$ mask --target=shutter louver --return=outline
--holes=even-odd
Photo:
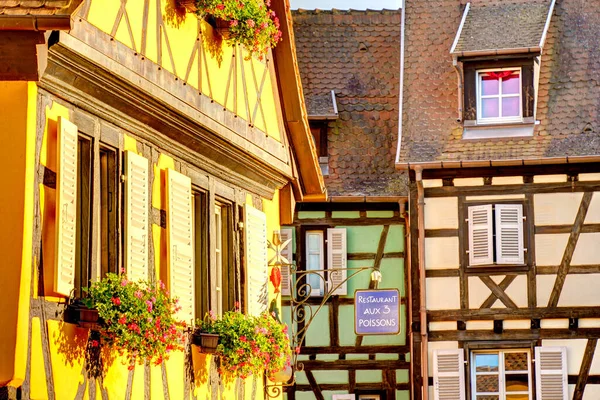
[[[535,347],[536,390],[537,394],[537,400],[568,400],[567,364],[566,347]]]
[[[346,242],[346,229],[342,228],[333,228],[327,230],[328,268],[328,278],[329,289],[333,295],[347,295],[347,283],[345,282],[347,273],[346,269],[347,265]]]
[[[248,310],[249,314],[254,315],[258,315],[267,309],[268,304],[267,277],[267,238],[266,215],[262,212],[246,204],[245,209],[245,219],[244,223],[245,231],[245,250],[246,270],[248,278],[247,298]]]
[[[77,242],[76,235],[77,200],[78,158],[77,148],[78,142],[78,130],[76,126],[66,119],[58,117],[57,152],[56,207],[56,251],[54,289],[59,294],[69,296],[74,286],[76,262],[76,246]]]
[[[168,285],[171,296],[179,298],[179,304],[181,308],[176,317],[177,319],[188,322],[192,322],[195,316],[194,275],[194,251],[191,179],[173,170],[166,169],[167,191],[167,235]]]
[[[281,229],[280,232],[282,244],[289,240],[291,241],[282,249],[281,254],[290,264],[293,262],[293,245],[291,240],[292,238],[292,229]],[[292,277],[290,272],[291,270],[289,265],[282,265],[281,268],[281,294],[288,296],[291,294],[290,287],[292,286],[291,281]]]
[[[465,400],[464,358],[463,349],[456,349],[454,350],[434,350],[433,355],[433,372],[434,396],[435,400]]]
[[[492,205],[483,205],[481,206],[474,206],[468,207],[469,256],[469,265],[479,265],[492,264],[493,260]]]
[[[523,228],[523,210],[521,204],[498,204],[495,206],[496,228],[496,262],[499,264],[524,264]]]
[[[130,151],[125,151],[125,174],[126,176],[125,187],[125,268],[130,280],[148,280],[148,213],[149,191],[149,168],[147,159]]]

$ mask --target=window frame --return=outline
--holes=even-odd
[[[212,228],[209,231],[215,235],[209,235],[209,246],[210,256],[214,261],[209,269],[208,280],[210,290],[209,301],[209,309],[218,315],[222,315],[227,311],[233,308],[235,297],[235,274],[233,248],[233,215],[234,205],[228,201],[217,198],[214,201],[213,207],[209,208],[209,224],[214,225],[214,232]],[[217,256],[217,245],[220,244],[220,248]],[[212,290],[218,288],[218,283],[220,283],[220,290]],[[220,266],[218,262],[220,259]]]
[[[316,289],[311,286],[309,297],[323,297],[326,292],[326,278],[324,270],[326,270],[327,270],[327,255],[326,236],[327,228],[307,228],[303,233],[305,259],[304,268],[305,271],[314,271],[323,270],[317,275],[321,276],[319,283],[319,289],[317,293],[314,293]],[[316,269],[308,268],[309,251],[308,240],[308,234],[318,234],[321,240],[320,243],[319,264],[320,268]],[[310,277],[316,274],[307,274],[305,278],[310,282]]]
[[[475,74],[476,80],[475,85],[477,108],[477,124],[484,125],[515,123],[523,123],[523,98],[522,75],[522,67],[505,67],[503,68],[494,68],[478,69]],[[502,78],[500,78],[498,95],[492,95],[484,96],[481,92],[481,87],[483,74],[490,72],[502,72],[505,71],[518,71],[519,75],[519,81],[518,85],[519,89],[519,93],[518,97],[519,101],[519,113],[518,117],[505,117],[501,116],[497,117],[490,117],[486,118],[482,117],[482,98],[498,98],[499,102],[498,109],[500,116],[502,109],[502,99],[504,98],[502,92]],[[514,95],[508,95],[504,97],[517,97]]]
[[[529,400],[533,400],[534,391],[533,390],[535,372],[533,366],[532,348],[520,348],[516,347],[514,348],[501,348],[479,349],[474,349],[469,351],[469,386],[470,392],[468,398],[472,400],[476,400],[478,395],[496,395],[496,393],[484,392],[478,393],[476,388],[477,382],[476,377],[479,375],[496,375],[489,373],[477,373],[476,369],[475,356],[478,354],[489,354],[498,353],[498,373],[497,371],[499,385],[497,394],[500,400],[506,400],[506,373],[504,361],[504,355],[508,353],[527,353],[528,394]],[[519,373],[523,374],[523,371],[509,371],[508,375]],[[510,394],[525,394],[520,392],[511,392]]]

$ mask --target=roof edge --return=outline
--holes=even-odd
[[[570,157],[567,156],[563,157],[554,157],[527,159],[486,160],[444,161],[418,162],[398,162],[395,164],[396,170],[404,171],[417,168],[426,169],[453,169],[457,168],[488,167],[517,166],[526,166],[552,164],[571,164],[593,162],[600,162],[600,156],[576,156]]]
[[[453,55],[459,40],[468,14],[470,9],[470,4],[472,3],[468,2],[466,6],[464,11],[463,12],[462,18],[456,35],[451,48],[449,52]]]
[[[451,52],[451,55],[459,57],[465,57],[488,56],[502,55],[519,54],[537,54],[541,53],[541,47],[537,46],[533,47],[514,48],[500,49],[489,49],[483,50],[465,51]]]
[[[551,19],[555,5],[555,0],[552,0],[550,6],[546,20],[546,21],[542,35],[540,39],[539,47],[542,48],[544,44],[551,20]]]

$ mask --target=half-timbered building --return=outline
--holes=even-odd
[[[294,319],[295,333],[306,329],[304,339],[300,338],[299,361],[294,385],[287,389],[287,399],[316,399],[321,400],[364,399],[391,400],[409,399],[409,347],[406,338],[406,284],[404,272],[405,243],[404,182],[392,165],[398,122],[400,11],[312,11],[300,10],[294,13],[295,42],[310,125],[328,192],[329,202],[298,201],[293,221],[282,221],[284,239],[295,239],[285,254],[296,263],[298,273],[316,271],[286,287],[284,278],[284,316],[289,318],[290,290],[306,289],[302,284],[310,285],[305,297],[293,296],[301,299],[304,318]],[[373,269],[383,274],[377,287],[398,289],[401,300],[401,326],[397,335],[357,336],[354,327],[354,290],[374,288],[369,276]]]
[[[402,121],[396,167],[410,172],[410,250],[411,382],[413,399],[499,400],[600,399],[600,352],[597,343],[600,333],[600,248],[600,188],[599,73],[600,1],[516,1],[407,0],[405,8]]]

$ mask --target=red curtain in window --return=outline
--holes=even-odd
[[[507,77],[512,75],[517,71],[500,71],[496,72],[487,72],[485,76],[490,77],[494,79],[498,79]]]

